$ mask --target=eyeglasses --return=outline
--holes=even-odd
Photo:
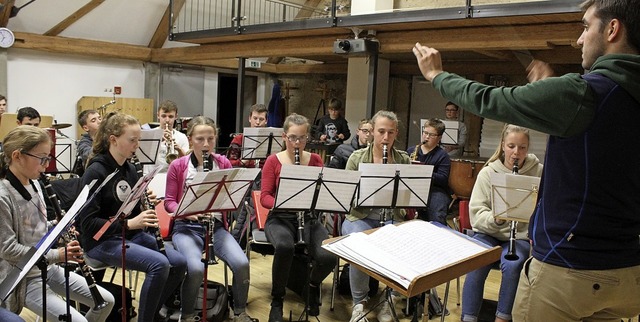
[[[425,131],[423,131],[422,134],[428,138],[431,137],[437,137],[440,136],[436,133],[432,133]]]
[[[289,136],[286,136],[287,141],[291,143],[301,142],[302,143],[307,141],[308,137],[306,136],[300,136],[300,137],[293,135]]]
[[[455,109],[445,109],[445,112],[457,112],[457,110]]]
[[[42,157],[34,155],[25,151],[21,151],[21,153],[32,157],[40,160],[40,165],[42,165],[43,166],[48,164],[52,159],[52,158],[53,157],[49,156]]]
[[[359,131],[361,131],[366,134],[372,133],[371,132],[371,130],[367,129],[359,129]]]

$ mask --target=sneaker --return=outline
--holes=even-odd
[[[364,311],[364,306],[361,302],[353,307],[352,314],[351,318],[349,322],[357,322],[355,321],[362,322],[368,322],[368,321],[365,316]]]
[[[308,315],[311,316],[318,316],[320,312],[319,306],[321,305],[320,294],[320,288],[317,286],[309,285],[309,300]]]
[[[387,300],[381,304],[379,311],[377,315],[377,318],[379,322],[390,322],[394,321],[390,305]]]
[[[232,321],[235,322],[251,322],[255,321],[245,312],[242,312],[242,313],[236,316],[234,316]]]
[[[197,314],[193,314],[189,316],[180,316],[179,322],[196,322],[200,321],[200,316],[196,315]]]

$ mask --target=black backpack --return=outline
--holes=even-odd
[[[227,320],[229,313],[229,306],[233,304],[230,300],[230,287],[228,291],[224,285],[213,281],[208,281],[207,288],[207,322],[221,322]],[[170,309],[170,313],[179,312],[181,307],[180,288],[178,288],[174,293],[165,303],[165,306]],[[202,285],[196,298],[195,309],[196,316],[202,317],[203,297],[202,297],[204,289]]]

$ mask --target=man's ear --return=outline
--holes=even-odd
[[[89,129],[87,125],[83,125],[82,128],[85,132],[89,132]]]
[[[622,32],[622,25],[619,20],[614,18],[608,23],[606,27],[608,30],[608,39],[611,43],[612,40],[613,42],[616,37],[623,36]]]

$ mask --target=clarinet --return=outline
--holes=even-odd
[[[304,244],[304,227],[305,223],[304,216],[304,212],[300,211],[297,216],[298,224],[298,239],[297,244]],[[300,153],[299,148],[296,147],[294,150],[294,164],[296,165],[300,165]]]
[[[206,230],[209,238],[207,246],[208,247],[208,251],[206,255],[205,261],[207,265],[212,265],[219,264],[215,258],[215,251],[214,246],[215,238],[214,236],[215,220],[212,214],[208,214],[204,220],[204,222],[206,225]],[[210,172],[209,151],[203,149],[202,153],[203,165],[203,172]]]
[[[513,220],[510,224],[510,234],[509,241],[508,250],[507,254],[505,254],[504,258],[511,261],[520,259],[516,252],[516,239],[517,221]],[[518,159],[515,159],[512,171],[512,174],[517,175],[519,170],[518,165]]]
[[[103,298],[97,288],[97,284],[89,266],[85,264],[81,257],[79,257],[80,261],[77,264],[89,288],[94,304],[93,310],[97,311],[105,308],[108,304]],[[53,207],[56,214],[56,221],[62,219],[66,212],[62,209],[60,201],[53,189],[49,179],[49,175],[42,173],[41,176],[41,180],[45,187],[45,191]],[[63,239],[68,243],[77,240],[76,235],[68,230],[63,235]]]
[[[382,163],[384,164],[388,164],[388,148],[387,144],[383,144],[382,151]],[[380,219],[380,223],[379,223],[381,227],[384,226],[387,220],[387,216],[386,209],[383,209]]]
[[[166,256],[166,250],[165,246],[164,241],[159,228],[154,228],[148,227],[147,230],[154,234],[159,252]],[[138,178],[142,178],[143,174],[143,167],[140,162],[135,153],[131,158],[131,162],[134,164]],[[155,205],[150,201],[148,193],[145,191],[143,200],[141,200],[142,204],[144,210],[155,210]]]

